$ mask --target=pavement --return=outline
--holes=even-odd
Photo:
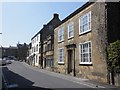
[[[40,72],[43,73],[56,77],[67,80],[80,84],[87,86],[91,88],[110,88],[108,89],[112,88],[110,89],[114,88],[114,89],[118,87],[111,85],[104,83],[99,82],[87,79],[75,77],[68,75],[66,75],[54,72],[43,69],[39,69],[41,68],[31,66],[24,62],[22,62],[25,66]]]
[[[119,90],[118,88],[112,85],[102,83],[86,79],[80,78],[75,77],[71,76],[58,73],[57,73],[50,71],[31,66],[24,62],[20,62],[16,61],[14,63],[4,67],[3,68],[4,73],[10,84],[15,83],[17,83],[20,87],[24,88],[27,87],[31,88],[35,87],[48,88],[94,88],[98,90],[99,89],[112,90],[116,89],[114,90]]]

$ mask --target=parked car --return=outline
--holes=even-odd
[[[5,65],[7,64],[6,60],[0,59],[0,66]]]
[[[7,64],[6,60],[2,60],[2,65],[6,65]]]
[[[0,58],[0,66],[2,66],[2,58]]]
[[[1,60],[8,60],[8,57],[5,57]]]
[[[6,64],[11,64],[12,62],[12,60],[6,60]]]
[[[14,61],[10,59],[11,58],[5,57],[4,58],[0,60],[0,65],[3,65],[10,64]]]
[[[8,56],[8,58],[15,61],[16,60],[18,59],[14,56]]]

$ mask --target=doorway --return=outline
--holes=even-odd
[[[72,50],[68,50],[68,73],[69,75],[72,71],[72,60],[73,58],[72,55],[73,57],[72,52],[73,54]]]

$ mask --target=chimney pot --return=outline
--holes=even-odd
[[[44,29],[46,26],[46,24],[44,24],[43,27]]]
[[[59,15],[56,13],[54,13],[53,17],[55,18],[59,18]]]

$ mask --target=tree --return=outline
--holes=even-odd
[[[108,57],[107,63],[109,72],[111,73],[112,77],[112,84],[114,84],[114,74],[116,73],[120,73],[120,40],[118,40],[114,42],[109,45],[107,49]]]

